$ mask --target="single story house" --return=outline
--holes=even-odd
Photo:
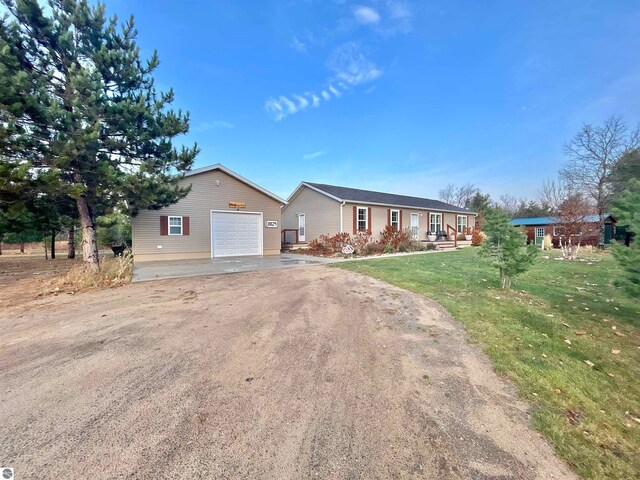
[[[191,185],[190,193],[176,203],[160,210],[146,210],[139,213],[132,221],[132,248],[136,261],[193,259],[248,255],[275,255],[280,253],[281,208],[288,203],[276,195],[250,181],[220,164],[216,164],[188,172],[180,182],[183,186]]]
[[[562,225],[559,225],[557,219],[550,217],[532,217],[528,218],[518,218],[512,219],[511,223],[515,226],[523,227],[527,235],[527,243],[541,245],[545,236],[550,235],[554,246],[558,247],[562,234]],[[581,239],[581,244],[598,246],[598,226],[599,220],[598,215],[589,215],[585,219],[588,224],[585,232]],[[607,214],[605,221],[605,244],[610,244],[615,234],[615,229],[616,219],[611,215]]]
[[[438,200],[365,190],[308,182],[302,182],[289,197],[282,211],[283,231],[283,243],[306,243],[324,234],[331,235],[344,232],[355,234],[362,231],[377,236],[388,224],[399,229],[409,228],[416,240],[427,241],[427,232],[454,234],[460,239],[475,226],[476,213]],[[291,232],[297,234],[287,236]]]

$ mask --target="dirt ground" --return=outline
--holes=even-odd
[[[0,260],[0,311],[20,305],[27,304],[40,297],[47,289],[48,282],[57,276],[63,275],[80,260],[70,260],[64,257],[46,260],[42,256],[19,255],[1,255]]]
[[[499,379],[477,347],[468,344],[463,328],[434,303],[413,294],[363,276],[326,266],[139,283],[85,294],[49,296],[3,306],[0,315],[0,383],[3,387],[0,405],[0,465],[15,467],[17,478],[207,478],[296,479],[307,478],[558,479],[575,478],[540,435],[529,429],[526,408],[505,381]]]

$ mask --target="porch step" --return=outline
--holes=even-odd
[[[437,249],[452,249],[456,248],[456,245],[454,241],[447,240],[443,241],[439,241],[431,242],[427,240],[420,241],[424,244],[432,243],[436,245]],[[458,240],[457,243],[457,248],[466,247],[471,245],[471,241],[462,240]]]
[[[281,246],[281,250],[284,251],[288,250],[305,249],[309,248],[308,244],[306,242],[304,243],[294,243],[282,244]]]

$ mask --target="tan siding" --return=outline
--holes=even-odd
[[[340,203],[313,190],[303,186],[297,196],[283,209],[282,216],[283,228],[298,228],[297,214],[303,212],[306,216],[307,242],[318,237],[323,234],[328,234],[332,235],[340,231]],[[402,210],[402,228],[411,228],[411,213],[419,213],[419,234],[420,240],[426,240],[426,233],[428,229],[428,210],[369,205],[367,204],[347,203],[342,207],[343,217],[343,230],[348,233],[353,234],[353,206],[371,207],[371,216],[370,223],[372,234],[376,237],[387,225],[387,209]],[[432,212],[443,214],[443,229],[449,223],[453,228],[457,228],[457,219],[456,214],[437,211]],[[472,227],[476,224],[474,215],[468,215],[468,225]]]
[[[133,249],[137,261],[165,259],[198,258],[209,258],[211,254],[211,233],[210,210],[235,210],[228,208],[228,201],[245,202],[247,207],[241,211],[263,212],[263,221],[276,220],[281,223],[280,203],[275,200],[219,170],[215,170],[187,177],[181,181],[185,185],[192,185],[191,193],[175,204],[157,211],[144,210],[132,221]],[[190,234],[186,236],[160,236],[160,219],[161,215],[190,216]],[[263,228],[263,249],[265,255],[280,253],[280,228]]]
[[[283,228],[298,228],[298,213],[305,213],[305,224],[306,230],[305,241],[308,242],[324,234],[334,234],[340,232],[340,202],[332,199],[307,187],[303,186],[299,193],[283,208],[282,215]],[[290,235],[289,239],[294,238]]]
[[[379,206],[371,206],[372,210],[372,232],[374,236],[378,235],[384,228],[387,223],[387,209],[402,210],[402,229],[411,228],[411,214],[415,213],[419,214],[419,236],[420,240],[426,240],[426,233],[428,230],[428,213],[441,213],[443,216],[443,227],[446,231],[447,222],[454,228],[457,228],[457,219],[456,214],[438,211],[435,210],[431,211],[419,209]],[[369,206],[365,204],[346,203],[344,209],[344,220],[345,230],[350,233],[353,233],[353,206]],[[475,217],[469,214],[469,226],[475,226]]]

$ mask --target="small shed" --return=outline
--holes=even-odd
[[[550,235],[554,246],[558,245],[560,241],[561,235],[557,220],[553,217],[530,217],[528,218],[514,218],[511,222],[513,226],[523,227],[527,235],[527,243],[532,244],[541,245],[545,236]],[[604,241],[605,245],[611,244],[616,232],[615,228],[616,220],[612,215],[607,214],[605,220],[605,237]],[[598,246],[598,234],[589,233],[584,235],[581,240],[581,244]],[[594,214],[588,216],[586,220],[593,225],[592,232],[598,232],[597,228],[599,220],[598,215]]]

